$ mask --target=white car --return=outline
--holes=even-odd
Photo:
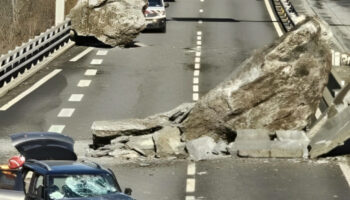
[[[164,0],[148,0],[148,6],[146,10],[144,12],[147,23],[146,31],[147,30],[159,30],[163,32],[166,32],[166,12],[165,8],[169,6],[169,3],[164,3]]]

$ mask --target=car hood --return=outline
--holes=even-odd
[[[126,195],[121,193],[116,193],[114,194],[110,194],[97,197],[92,197],[76,198],[65,198],[65,200],[135,200],[129,196]]]
[[[14,146],[26,159],[47,160],[77,160],[77,157],[74,151],[73,147],[74,143],[73,139],[67,136],[62,135],[62,134],[46,132],[40,133],[22,133],[14,134],[10,135],[12,142]]]

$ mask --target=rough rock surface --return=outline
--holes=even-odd
[[[146,0],[79,0],[76,6],[71,10],[69,17],[72,19],[72,26],[78,36],[94,36],[100,41],[111,46],[124,45],[133,41],[139,33],[141,31],[146,27],[146,22],[142,10],[146,4]]]
[[[211,136],[215,139],[229,137],[233,130],[242,129],[252,129],[263,128],[271,130],[302,130],[309,122],[311,117],[315,112],[322,96],[323,90],[328,81],[328,77],[331,67],[331,55],[329,43],[331,36],[329,29],[325,23],[319,19],[315,18],[310,18],[301,24],[299,28],[287,34],[274,44],[256,53],[242,64],[228,79],[220,84],[201,99],[195,106],[183,124],[183,139],[187,141],[205,135]]]
[[[204,136],[190,141],[189,140],[186,144],[186,148],[189,154],[190,158],[196,161],[204,160],[212,158],[214,154],[212,153],[216,145],[216,144],[213,138],[206,136]]]
[[[176,127],[164,127],[164,128],[160,130],[153,134],[153,138],[156,148],[156,152],[158,157],[165,157],[173,155],[174,156],[184,153],[184,149],[185,145],[181,141],[180,130]]]

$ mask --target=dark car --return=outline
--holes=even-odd
[[[11,179],[9,186],[0,190],[0,197],[3,199],[15,199],[16,195],[20,200],[25,196],[25,200],[54,200],[58,199],[91,200],[111,200],[134,200],[129,196],[132,190],[127,188],[123,194],[112,170],[104,168],[96,163],[87,161],[77,162],[77,157],[73,150],[74,141],[70,137],[55,133],[24,133],[20,134],[10,135],[14,145],[21,154],[27,159],[23,166],[17,170],[4,170],[1,172],[10,171],[15,178]]]

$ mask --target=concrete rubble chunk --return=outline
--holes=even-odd
[[[270,140],[270,135],[272,135],[274,134],[270,131],[266,129],[238,129],[240,130],[236,130],[237,135],[236,140],[236,141],[251,140]]]
[[[224,81],[201,98],[194,107],[186,120],[182,123],[183,127],[182,139],[188,141],[205,135],[210,136],[216,140],[220,138],[224,139],[233,133],[223,130],[253,129],[286,130],[302,130],[310,123],[310,119],[314,115],[322,97],[323,91],[328,81],[328,76],[331,69],[331,58],[330,43],[332,39],[331,31],[325,22],[317,18],[309,18],[296,29],[280,38],[276,43],[257,52],[238,67],[234,67],[236,70]]]
[[[228,154],[228,150],[227,149],[228,145],[225,141],[221,140],[219,141],[218,141],[214,148],[212,152],[215,155],[221,155],[226,154],[224,155]]]
[[[335,148],[344,144],[350,137],[350,107],[348,107],[336,115],[326,120],[319,129],[319,131],[315,134],[311,140],[310,144],[311,148],[310,155],[311,158],[316,158],[328,153]]]
[[[153,134],[153,138],[156,148],[156,152],[158,157],[167,157],[172,155],[174,156],[175,155],[184,154],[184,143],[181,142],[180,130],[176,127],[171,127],[167,126],[162,129],[158,131]]]
[[[274,158],[307,158],[307,145],[306,147],[300,142],[296,140],[289,140],[287,141],[277,141],[271,142],[271,149],[270,156]],[[306,149],[306,153],[305,151]]]
[[[204,136],[190,141],[189,140],[186,144],[186,148],[189,154],[189,157],[195,161],[197,161],[209,159],[213,158],[213,156],[212,152],[214,149],[216,145],[216,144],[213,138],[206,136]]]
[[[133,41],[137,36],[146,26],[146,21],[142,10],[146,5],[147,1],[143,0],[79,0],[77,4],[70,12],[69,16],[72,22],[72,28],[74,29],[78,36],[92,36],[104,43],[111,46],[124,45]]]
[[[132,150],[125,150],[117,149],[115,150],[111,152],[110,151],[108,155],[116,158],[133,159],[138,158],[140,155],[136,152]]]
[[[120,136],[116,138],[112,140],[111,139],[111,144],[126,143],[130,140],[130,136]]]
[[[131,149],[149,150],[155,150],[155,147],[151,133],[150,135],[137,136],[131,137],[130,138],[129,142],[126,143],[126,147],[127,146]]]
[[[233,156],[237,155],[241,157],[245,157],[262,158],[270,158],[271,141],[267,140],[255,140],[249,141],[245,141],[235,142],[231,147],[229,150],[230,154]]]

